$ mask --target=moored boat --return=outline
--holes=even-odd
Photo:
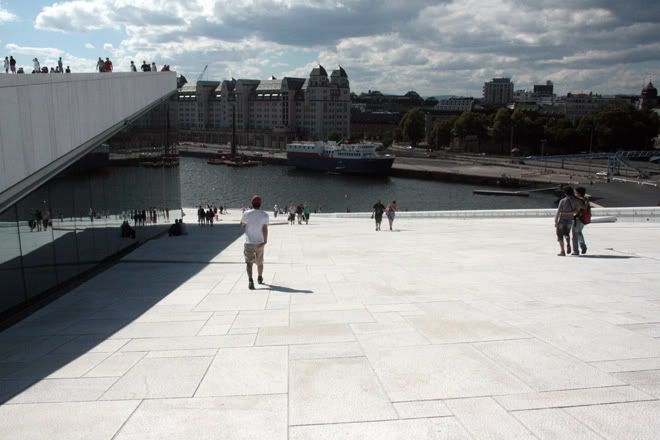
[[[287,161],[288,165],[300,168],[324,171],[333,173],[356,174],[379,175],[388,174],[395,159],[393,155],[379,153],[375,144],[360,142],[355,143],[343,142],[294,142],[287,145]]]

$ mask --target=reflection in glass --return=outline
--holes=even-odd
[[[94,262],[99,262],[110,255],[110,250],[108,244],[108,238],[109,234],[107,220],[110,210],[105,199],[105,170],[101,169],[96,171],[94,176],[88,175],[91,200],[91,208],[93,211],[93,219],[91,228],[94,244]]]
[[[19,237],[15,206],[0,214],[0,312],[20,303],[25,300],[25,296],[22,271],[21,266],[21,258]]]
[[[56,285],[57,281],[54,256],[51,212],[48,189],[47,185],[42,185],[41,187],[19,202],[17,206],[19,229],[23,259],[26,289],[28,298],[39,294]]]
[[[104,145],[84,157],[0,214],[0,313],[38,295],[91,269],[101,261],[138,242],[142,242],[164,231],[178,215],[180,208],[179,167],[144,167],[129,148]],[[122,235],[122,221],[129,221],[133,233]],[[137,222],[134,214],[140,214]]]
[[[82,176],[72,176],[71,183],[73,184],[74,198],[76,234],[76,239],[78,251],[79,265],[81,272],[89,269],[93,266],[95,255],[93,234],[92,230],[96,213],[92,205],[88,176]]]
[[[57,276],[60,283],[72,278],[78,274],[78,256],[75,226],[75,209],[73,201],[73,188],[66,179],[57,178],[50,182],[50,198],[52,210],[52,221],[53,225],[52,230],[53,235]]]

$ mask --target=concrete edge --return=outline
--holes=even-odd
[[[554,217],[556,213],[556,209],[501,209],[499,210],[464,210],[442,211],[419,211],[397,212],[397,218],[470,218],[474,219],[483,218],[541,218]],[[597,217],[649,218],[660,219],[660,207],[639,207],[611,208],[592,208],[592,216]],[[352,212],[350,213],[330,213],[312,214],[317,217],[328,218],[371,218],[371,212]]]

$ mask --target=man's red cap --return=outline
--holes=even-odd
[[[260,206],[262,202],[262,200],[261,196],[257,195],[254,195],[251,200],[251,204],[254,206]]]

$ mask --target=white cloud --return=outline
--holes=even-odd
[[[95,49],[95,46],[94,45],[90,43],[87,43],[83,46],[87,49]]]
[[[499,3],[488,0],[258,0],[241,1],[215,0],[64,0],[43,8],[35,20],[36,29],[67,32],[116,30],[126,37],[105,46],[116,66],[127,66],[130,60],[170,64],[190,79],[196,77],[205,64],[209,64],[209,77],[220,79],[229,77],[306,76],[318,61],[331,69],[339,63],[347,69],[353,90],[380,89],[385,92],[404,92],[413,88],[423,95],[438,94],[470,94],[479,96],[483,82],[496,75],[511,75],[517,87],[531,87],[532,83],[553,79],[559,92],[578,89],[602,87],[601,92],[636,92],[646,71],[660,71],[660,49],[655,42],[660,41],[660,3],[646,0],[628,0],[624,3],[607,0],[503,0]]]
[[[4,8],[0,4],[0,23],[13,21],[17,19],[17,16],[8,10]]]

